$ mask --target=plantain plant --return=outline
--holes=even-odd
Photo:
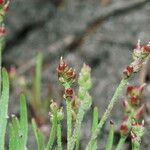
[[[36,73],[34,82],[32,92],[30,92],[30,102],[34,109],[38,109],[40,113],[37,113],[35,118],[33,118],[31,122],[33,131],[37,145],[38,150],[52,150],[55,145],[58,150],[65,149],[62,140],[62,121],[66,116],[67,140],[67,150],[76,150],[80,149],[81,133],[81,129],[84,118],[89,109],[91,109],[92,102],[92,98],[90,94],[90,89],[92,88],[91,73],[91,69],[88,65],[84,64],[80,71],[78,79],[77,79],[76,71],[68,65],[61,56],[57,69],[58,79],[64,90],[62,99],[64,99],[65,103],[65,108],[60,107],[56,102],[52,100],[49,107],[50,129],[49,137],[47,143],[44,138],[44,135],[38,126],[37,117],[41,114],[40,118],[42,119],[41,110],[45,109],[42,103],[41,98],[41,84],[42,56],[40,53],[37,57],[36,68]],[[5,138],[6,130],[8,127],[9,137],[9,144],[7,147],[11,150],[28,150],[27,140],[28,142],[28,128],[29,124],[28,119],[28,112],[27,108],[26,99],[24,95],[20,95],[20,116],[11,115],[9,122],[8,121],[9,84],[9,78],[6,69],[1,69],[2,59],[2,50],[4,46],[5,28],[3,22],[6,13],[8,9],[9,1],[5,1],[1,0],[0,3],[0,150],[5,150]],[[143,93],[144,85],[132,86],[128,86],[127,91],[126,98],[123,102],[123,107],[125,114],[123,121],[120,126],[120,138],[115,150],[121,150],[127,138],[130,137],[131,141],[132,150],[139,150],[144,132],[145,128],[144,126],[144,122],[142,119],[142,115],[144,112],[144,106],[142,102],[142,97]],[[133,62],[126,67],[123,72],[122,79],[109,103],[107,108],[103,115],[100,116],[98,112],[98,108],[94,106],[93,113],[93,117],[91,131],[91,136],[85,150],[95,150],[99,149],[98,144],[98,137],[112,110],[117,102],[119,96],[127,84],[131,76],[140,71],[144,63],[146,62],[150,55],[150,44],[142,45],[138,42],[137,46],[133,52]],[[106,146],[106,150],[112,150],[114,146],[113,144],[114,140],[115,132],[114,124],[111,120]],[[73,86],[76,81],[78,84],[78,92],[76,93]],[[66,115],[64,114],[66,108]]]

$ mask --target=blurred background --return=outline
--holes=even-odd
[[[23,90],[33,90],[32,83],[35,73],[35,59],[39,51],[42,52],[43,56],[41,95],[43,101],[50,101],[52,97],[61,105],[63,105],[62,88],[59,84],[57,78],[56,69],[60,56],[63,56],[71,66],[79,72],[84,62],[92,67],[92,74],[93,88],[91,91],[93,98],[93,106],[98,106],[100,115],[102,115],[115,89],[121,78],[122,72],[125,66],[129,64],[132,60],[131,54],[132,50],[136,44],[138,39],[140,39],[144,45],[150,41],[150,0],[14,0],[11,3],[9,12],[6,19],[7,36],[6,39],[6,46],[3,52],[3,65],[9,69],[13,67],[17,68],[17,80],[13,80],[11,87],[10,105],[9,114],[19,114],[19,95],[22,91],[22,87],[26,84],[26,88]],[[145,89],[145,99],[146,109],[145,113],[146,127],[146,131],[142,143],[141,150],[149,150],[150,145],[149,141],[150,137],[150,119],[149,115],[150,107],[150,68],[148,63],[146,79],[147,85]],[[48,111],[44,113],[46,119],[38,121],[38,109],[36,110],[30,103],[30,97],[27,93],[29,116],[29,122],[32,117],[37,117],[37,122],[42,129],[47,132],[49,128],[49,120]],[[109,119],[114,121],[116,129],[116,144],[119,137],[118,129],[123,117],[122,103],[121,102],[124,97],[123,95],[118,103],[115,107]],[[84,119],[82,135],[81,149],[84,149],[90,135],[91,117],[91,113],[90,111]],[[107,122],[99,141],[99,150],[103,150],[105,146],[109,125],[109,121]],[[32,150],[36,149],[32,131],[30,134],[28,148]],[[136,84],[139,84],[139,74],[129,82]],[[66,136],[64,133],[63,138],[64,146],[66,142]],[[124,149],[130,149],[128,141]],[[65,133],[65,124],[63,129]]]

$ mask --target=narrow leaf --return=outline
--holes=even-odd
[[[25,150],[25,148],[27,143],[28,131],[28,124],[27,109],[26,100],[24,95],[21,95],[20,98],[20,130],[22,133],[21,132],[22,136],[22,144]]]
[[[0,150],[4,150],[4,146],[5,136],[7,121],[8,115],[8,108],[9,92],[9,81],[7,71],[4,69],[2,69],[2,93],[0,99],[0,108],[1,106],[0,113]]]
[[[114,133],[114,126],[113,122],[110,122],[110,128],[108,137],[106,146],[106,150],[111,150],[113,145]]]
[[[42,133],[37,127],[36,123],[34,119],[32,119],[32,126],[35,136],[38,147],[38,150],[44,150],[44,138]]]
[[[96,106],[93,111],[93,119],[92,128],[92,132],[94,132],[98,124],[98,117],[99,117],[98,113],[98,109]],[[92,150],[96,150],[97,148],[97,138],[94,142],[93,147],[92,145]]]
[[[11,122],[9,125],[9,150],[15,150],[15,141],[16,141],[15,137],[15,133]]]

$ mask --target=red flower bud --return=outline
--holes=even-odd
[[[0,36],[3,36],[6,32],[6,30],[4,26],[2,25],[0,28]]]
[[[69,79],[73,79],[74,80],[76,76],[75,69],[74,71],[71,67],[66,73],[66,77]]]
[[[139,98],[140,97],[134,96],[133,95],[130,99],[132,105],[138,105],[140,103]]]
[[[125,70],[124,69],[123,74],[127,76],[128,77],[132,74],[134,70],[133,71],[133,66],[127,66]]]
[[[67,67],[67,65],[62,57],[61,56],[57,70],[59,74],[61,73],[65,73],[64,72]]]
[[[127,93],[131,92],[134,88],[133,86],[128,86],[127,89]]]
[[[123,135],[127,135],[129,132],[128,126],[126,122],[123,122],[120,127],[120,133]]]
[[[4,0],[0,0],[0,4],[1,6],[4,2]]]
[[[144,53],[145,52],[150,52],[150,45],[145,45],[147,46],[143,46]]]
[[[73,93],[74,93],[72,88],[67,88],[65,91],[65,97],[71,97],[72,98],[73,97]]]

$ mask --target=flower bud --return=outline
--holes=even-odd
[[[6,32],[5,26],[3,24],[0,28],[0,36],[4,36]]]
[[[74,80],[76,76],[75,69],[74,71],[71,67],[68,71],[67,69],[66,76],[66,78],[72,80]]]
[[[145,45],[147,46],[143,46],[144,52],[146,52],[150,53],[150,45]]]
[[[4,0],[0,0],[0,5],[3,5],[4,4]]]
[[[64,113],[62,107],[57,113],[57,118],[59,121],[63,120],[64,116]]]
[[[68,88],[66,89],[65,90],[65,97],[68,98],[68,97],[71,98],[73,97],[74,92],[72,88]]]
[[[127,69],[124,69],[123,74],[127,77],[131,76],[133,72],[133,66],[130,65],[125,68]]]
[[[65,73],[64,72],[67,67],[67,65],[64,60],[63,57],[61,57],[59,63],[58,67],[57,68],[58,75],[63,74],[61,73]]]
[[[52,100],[52,101],[50,105],[50,109],[52,113],[56,112],[58,110],[58,106],[57,103]]]
[[[125,121],[121,124],[120,129],[121,136],[122,135],[128,135],[129,134],[129,130],[128,126],[127,121]]]
[[[136,96],[132,96],[130,99],[132,105],[138,105],[140,102],[138,97]]]

